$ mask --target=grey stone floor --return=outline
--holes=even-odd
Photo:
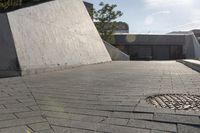
[[[184,111],[177,111],[166,109],[156,108],[146,103],[145,98],[150,95],[162,93],[181,93],[200,94],[200,74],[181,64],[174,61],[160,61],[158,62],[115,62],[104,64],[86,66],[67,70],[60,72],[56,72],[24,77],[0,79],[0,133],[87,133],[167,133],[171,132],[186,133],[200,133],[200,112]]]

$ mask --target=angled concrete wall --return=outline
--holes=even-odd
[[[7,13],[8,18],[15,45],[16,50],[21,70],[24,74],[36,71],[44,71],[47,69],[55,68],[65,66],[77,66],[81,65],[98,63],[111,61],[111,59],[87,11],[82,1],[83,0],[57,0],[55,1],[47,2],[45,3],[17,10]]]
[[[185,58],[190,59],[195,58],[195,54],[194,50],[195,48],[194,47],[192,34],[185,34],[185,42],[183,46],[184,46],[183,49],[184,55],[185,53]]]
[[[6,74],[7,76],[14,75],[19,75],[18,70],[19,72],[19,69],[17,57],[15,49],[14,42],[12,36],[12,35],[8,21],[7,16],[6,14],[0,14],[0,77],[4,77]]]
[[[191,37],[193,41],[194,53],[194,58],[199,58],[200,56],[200,45],[197,39],[193,33],[191,36]]]
[[[111,59],[114,61],[126,61],[130,60],[130,56],[126,54],[117,48],[108,43],[109,42],[104,41],[104,43],[107,49],[109,54],[110,54]]]
[[[200,57],[200,45],[196,37],[195,38],[195,33],[194,35],[193,31],[183,31],[181,32],[173,32],[168,34],[172,34],[183,35],[185,36],[185,41],[183,45],[183,53],[185,54],[185,58],[187,59],[191,59],[198,58]]]

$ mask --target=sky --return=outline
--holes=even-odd
[[[125,22],[129,24],[130,32],[131,33],[164,33],[162,34],[167,33],[173,31],[185,31],[195,29],[200,29],[200,0],[85,0],[86,1],[94,4],[94,9],[99,9],[99,3],[102,1],[105,3],[113,4],[117,4],[118,7],[116,9],[121,11],[123,12],[123,16],[116,21],[121,21]]]

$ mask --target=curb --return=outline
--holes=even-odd
[[[185,60],[177,60],[177,62],[181,63],[188,67],[189,67],[194,70],[198,72],[200,72],[200,64],[195,63]]]

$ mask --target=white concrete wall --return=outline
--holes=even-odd
[[[82,0],[57,0],[21,9],[7,13],[16,48],[17,54],[22,71],[29,71],[31,70],[52,68],[60,66],[74,66],[86,64],[91,64],[104,62],[111,61],[111,59],[87,11],[83,4]]]
[[[109,42],[104,41],[104,43],[107,49],[108,53],[109,53],[112,60],[113,61],[125,61],[130,60],[130,56],[122,52],[122,51],[108,43]]]

